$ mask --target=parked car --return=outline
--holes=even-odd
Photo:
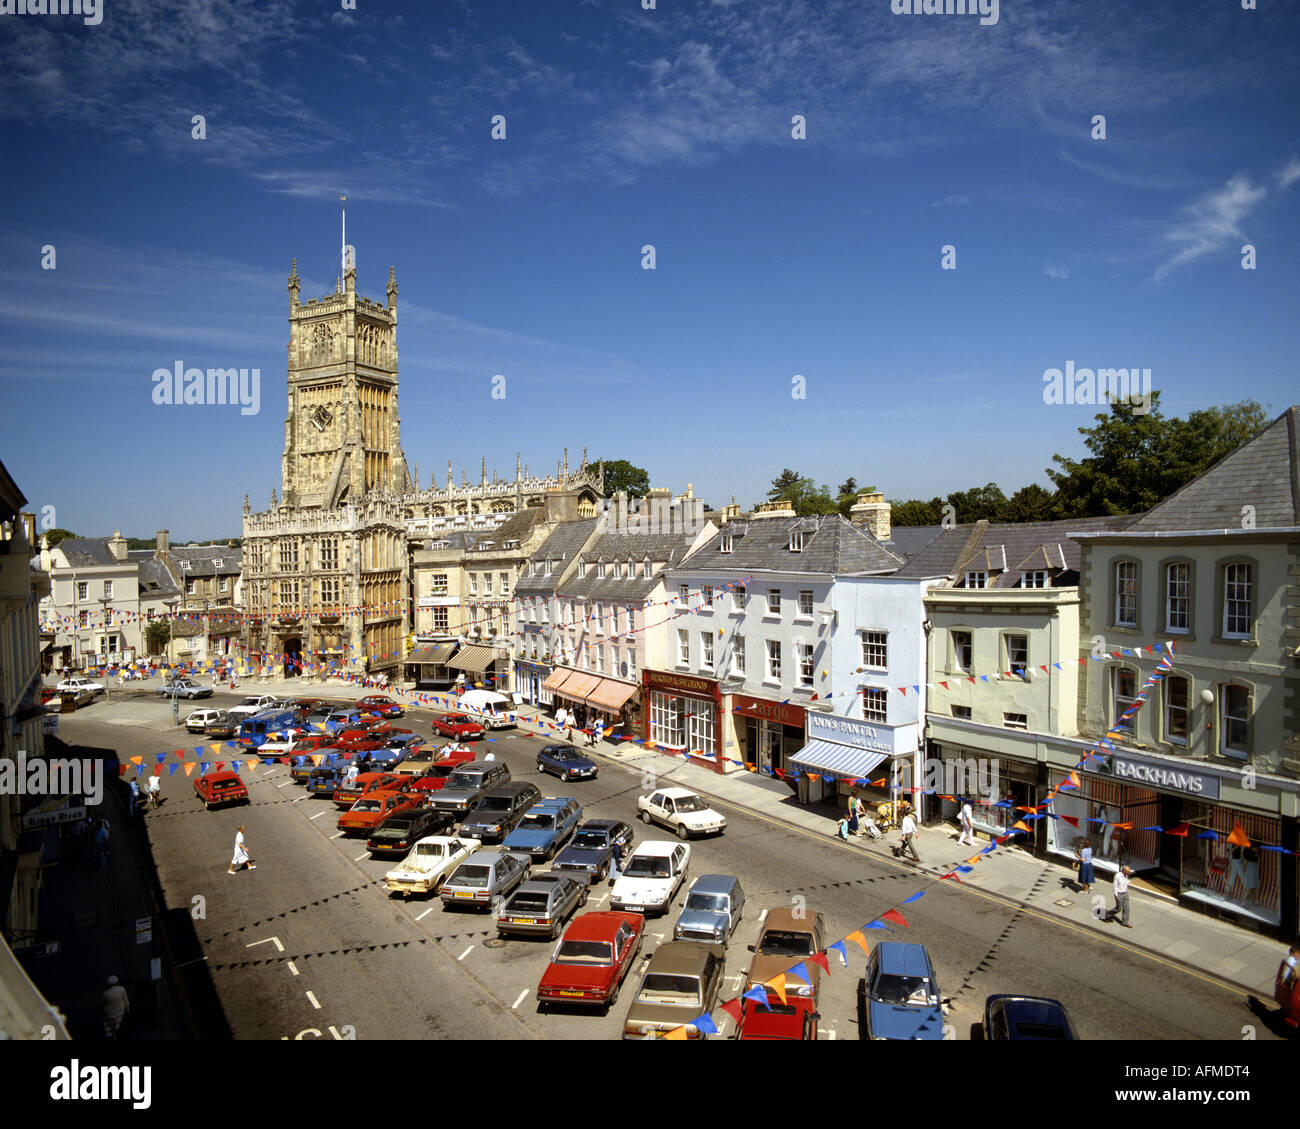
[[[373,791],[403,791],[406,781],[391,774],[375,772],[364,772],[358,774],[350,785],[341,780],[332,797],[336,806],[342,809],[350,808],[356,801]]]
[[[179,679],[165,682],[154,691],[161,696],[183,698],[191,700],[199,698],[210,697],[214,694],[211,685],[205,686],[188,679]]]
[[[673,831],[683,840],[694,834],[720,833],[725,830],[727,821],[724,816],[710,808],[698,794],[683,788],[663,788],[647,796],[639,797],[637,803],[640,817],[647,825],[657,822]]]
[[[277,700],[274,695],[252,695],[244,697],[237,705],[229,708],[227,712],[242,721],[268,708]]]
[[[612,909],[647,914],[661,914],[667,912],[689,866],[691,850],[690,845],[668,841],[649,840],[641,843],[625,861],[622,872],[611,888],[610,903]]]
[[[440,893],[444,908],[454,904],[488,908],[496,898],[508,895],[528,876],[529,868],[527,863],[515,856],[496,851],[480,851],[472,858],[462,863],[443,883]]]
[[[371,695],[358,700],[357,704],[358,708],[378,715],[382,717],[395,717],[404,715],[405,709],[397,702],[389,698],[379,695]]]
[[[750,998],[742,1000],[741,1018],[736,1038],[743,1040],[793,1040],[816,1041],[820,1015],[816,1008],[816,1001],[809,997],[789,995],[783,1004],[777,993],[769,990],[766,1005]]]
[[[1077,1040],[1078,1036],[1064,1007],[1059,1001],[1045,998],[1000,994],[987,997],[983,1016],[982,1035],[985,1040],[1008,1041],[1048,1041]]]
[[[503,899],[496,918],[497,935],[544,935],[552,939],[558,936],[566,920],[579,908],[586,904],[588,895],[587,884],[563,875],[546,873],[532,876],[520,884],[508,898]]]
[[[474,762],[475,755],[471,750],[456,746],[444,746],[442,751],[453,750],[440,759],[430,761],[422,748],[396,765],[396,774],[407,776],[412,780],[410,787],[414,790],[432,792],[441,790],[457,767]]]
[[[565,782],[581,779],[596,779],[598,772],[598,766],[596,762],[583,755],[570,745],[552,744],[543,747],[537,754],[537,771],[555,775]]]
[[[105,689],[103,684],[87,678],[77,677],[69,677],[57,683],[55,688],[58,693],[84,691],[96,695],[104,693]]]
[[[824,950],[826,945],[823,919],[820,913],[808,910],[794,910],[782,907],[769,910],[764,917],[757,943],[750,948],[755,954],[748,976],[749,986],[762,985],[783,971],[787,972],[784,985],[787,995],[818,997],[822,972],[820,966],[806,959]],[[787,970],[802,961],[808,971],[808,981]]]
[[[337,765],[324,765],[312,769],[309,773],[307,779],[307,792],[314,796],[322,796],[331,799],[342,782],[345,770]]]
[[[498,761],[475,760],[459,766],[450,774],[442,788],[434,796],[433,805],[437,810],[450,811],[459,818],[469,811],[482,796],[492,788],[509,782],[511,778],[508,767]]]
[[[503,840],[503,849],[529,855],[534,863],[552,858],[573,834],[582,817],[582,807],[575,799],[568,797],[548,797],[538,801],[525,813],[516,826]],[[584,874],[582,881],[587,886],[589,876]]]
[[[328,734],[310,733],[301,730],[294,737],[286,753],[291,757],[322,755],[337,751],[332,739]]]
[[[372,790],[358,800],[337,819],[337,829],[348,835],[363,833],[368,835],[391,815],[417,807],[421,802],[419,798],[409,793],[403,792]]]
[[[367,847],[373,857],[386,856],[400,857],[405,855],[414,843],[426,837],[444,834],[451,830],[453,824],[450,815],[421,807],[411,807],[388,816],[371,833],[367,841]]]
[[[447,877],[480,848],[476,841],[436,835],[419,840],[401,863],[386,873],[384,881],[385,888],[391,893],[406,897],[416,893],[438,893]]]
[[[616,1003],[622,984],[635,962],[643,941],[645,918],[641,915],[605,911],[582,914],[573,920],[554,952],[550,963],[540,979],[537,992],[538,1010],[543,1012],[549,1004],[562,1003],[599,1006],[607,1009]]]
[[[245,719],[239,726],[238,742],[244,749],[257,749],[275,734],[280,734],[290,731],[296,732],[300,731],[298,714],[291,710],[282,710],[268,709]]]
[[[742,919],[745,901],[743,890],[738,879],[731,876],[710,874],[697,878],[689,889],[684,907],[678,917],[673,930],[673,940],[694,940],[727,943]]]
[[[485,729],[483,725],[464,714],[451,714],[442,716],[434,717],[431,724],[434,731],[443,735],[459,741],[484,737]]]
[[[722,986],[725,960],[723,946],[710,943],[675,941],[662,944],[651,957],[624,1022],[623,1038],[651,1037],[685,1025],[687,1038],[705,1038],[705,1034],[688,1021],[714,1009]]]
[[[859,1004],[865,1038],[876,1040],[942,1040],[944,1027],[940,991],[928,953],[922,944],[897,942],[880,942],[874,947],[868,960],[866,978],[859,984]]]
[[[332,733],[341,730],[356,728],[361,719],[361,712],[353,707],[332,709],[325,717],[322,728]]]
[[[525,815],[542,797],[538,787],[530,782],[512,781],[488,790],[463,818],[459,830],[460,836],[477,838],[484,842],[499,842],[507,836]]]
[[[218,711],[218,716],[208,723],[204,729],[205,736],[221,739],[233,739],[237,734],[241,720],[238,716],[233,716],[227,711]]]
[[[248,791],[242,779],[233,771],[224,770],[202,774],[193,781],[196,794],[209,810],[213,807],[242,802],[248,802]]]
[[[224,711],[213,709],[200,709],[192,712],[186,716],[184,724],[188,732],[205,732],[208,724],[219,719]]]
[[[557,872],[576,872],[588,875],[589,881],[602,882],[609,875],[613,860],[615,844],[620,845],[625,858],[630,852],[634,843],[634,831],[630,825],[616,820],[599,819],[585,821],[577,828],[571,841],[556,857],[550,869]]]

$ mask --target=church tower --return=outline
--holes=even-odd
[[[294,260],[289,281],[288,408],[282,464],[282,504],[296,508],[334,508],[382,492],[406,493],[412,487],[401,445],[398,409],[398,362],[395,336],[397,288],[394,269],[390,267],[386,306],[357,294],[355,258],[350,251],[342,279],[333,296],[299,302],[300,281]]]

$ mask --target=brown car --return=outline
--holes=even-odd
[[[784,908],[771,909],[765,916],[757,945],[750,947],[755,954],[748,976],[748,986],[762,984],[803,961],[812,987],[796,973],[787,973],[784,984],[785,991],[790,994],[818,998],[821,974],[821,967],[807,959],[826,949],[823,915],[808,910],[796,911]]]
[[[623,1039],[644,1038],[667,1032],[715,1009],[723,983],[725,957],[723,945],[694,941],[675,941],[660,945],[651,957],[624,1022]],[[698,1028],[688,1025],[686,1035],[691,1039],[707,1037]]]

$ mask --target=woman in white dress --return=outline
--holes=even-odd
[[[242,825],[237,828],[233,856],[228,873],[233,875],[240,865],[247,864],[248,869],[255,869],[255,865],[252,861],[247,851],[244,836],[245,827]]]

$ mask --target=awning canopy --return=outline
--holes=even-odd
[[[486,671],[493,663],[495,659],[494,647],[478,644],[468,644],[448,663],[449,668],[472,673],[478,673]]]
[[[574,670],[558,692],[562,697],[585,703],[588,694],[595,689],[601,680],[598,676]]]
[[[810,741],[791,759],[792,763],[803,769],[852,779],[864,777],[885,760],[889,754],[860,749],[834,742],[815,739]]]
[[[570,676],[573,672],[567,669],[561,668],[557,668],[549,675],[543,684],[542,689],[548,691],[556,691]]]
[[[417,664],[446,664],[456,648],[454,643],[440,644],[422,647],[415,650],[407,657],[406,662]]]
[[[618,711],[640,689],[637,685],[606,678],[600,678],[597,686],[585,697],[586,704],[603,710]]]

